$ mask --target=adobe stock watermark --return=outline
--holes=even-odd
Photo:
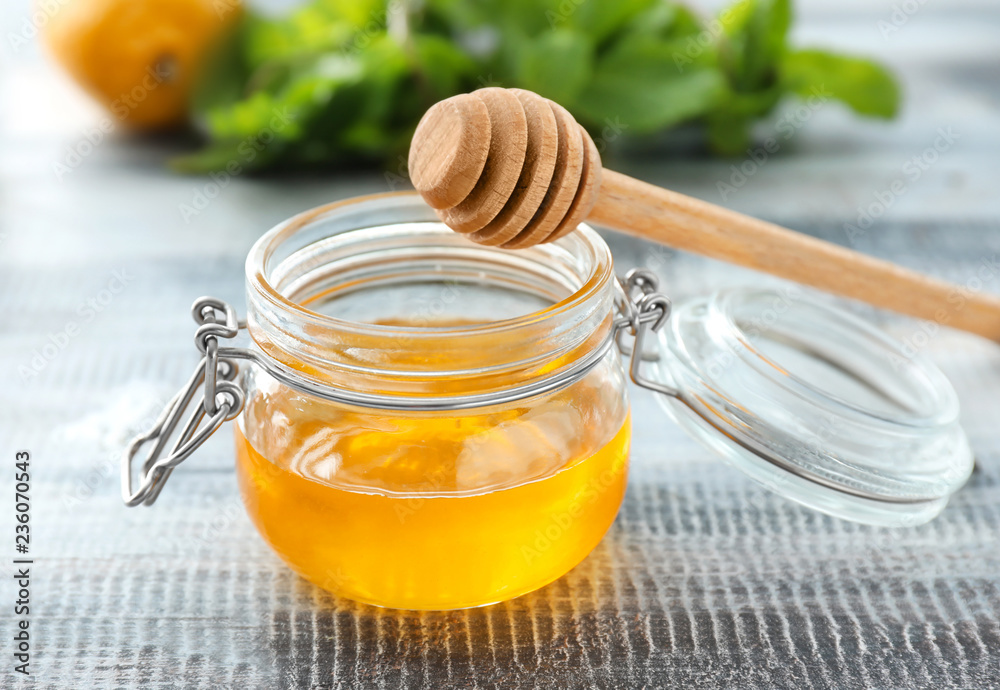
[[[741,323],[741,330],[751,342],[757,339],[760,335],[770,332],[778,322],[781,317],[803,298],[804,293],[802,289],[795,285],[782,285],[777,291],[770,304],[756,316]],[[739,360],[739,356],[732,348],[719,348],[708,358],[705,368],[710,380],[718,379],[730,367]]]
[[[893,4],[891,13],[888,20],[880,19],[876,25],[883,39],[888,40],[890,36],[899,31],[906,25],[915,14],[927,4],[928,0],[904,0],[901,2]]]
[[[620,115],[613,118],[605,118],[602,128],[593,140],[599,153],[604,154],[609,146],[619,138],[629,129],[629,125],[621,120]],[[409,189],[412,185],[408,165],[408,159],[400,154],[397,158],[397,164],[395,170],[387,170],[384,174],[384,179],[387,186],[391,191],[397,191],[401,189]]]
[[[595,145],[599,153],[603,154],[607,150],[608,146],[617,140],[625,131],[629,129],[629,125],[621,121],[620,116],[616,116],[613,120],[610,118],[605,118],[602,129],[594,140]]]
[[[394,511],[400,524],[405,524],[409,518],[427,506],[429,502],[437,500],[440,505],[440,495],[474,489],[486,492],[497,490],[497,486],[508,486],[507,482],[495,482],[485,485],[463,486],[460,480],[456,480],[455,467],[445,463],[440,463],[428,471],[422,472],[423,486],[405,498],[394,498],[392,502]],[[510,434],[511,430],[522,429],[533,423],[524,417],[519,417],[486,430],[482,430],[464,437],[461,441],[462,448],[457,463],[461,465],[461,457],[472,456],[489,456],[496,453],[498,448],[508,449],[516,442],[516,438]],[[476,412],[470,412],[469,417],[481,416]],[[552,475],[545,475],[542,479]]]
[[[443,463],[424,476],[428,482],[428,486],[406,498],[392,500],[393,508],[397,518],[402,525],[412,516],[426,506],[428,501],[435,500],[430,490],[446,491],[450,488],[447,481],[454,472],[453,468],[450,472]]]
[[[397,156],[397,165],[395,171],[386,170],[384,173],[384,179],[387,186],[391,191],[398,191],[401,189],[407,189],[412,188],[408,165],[408,159],[402,155]]]
[[[568,20],[587,0],[564,0],[554,9],[546,9],[545,15],[551,29],[557,28]]]
[[[70,0],[40,0],[33,3],[33,9],[29,16],[23,18],[15,31],[8,31],[7,40],[12,52],[16,53],[24,46],[28,45],[48,23],[62,7],[68,4]]]
[[[228,500],[225,504],[215,507],[211,517],[202,521],[200,531],[189,535],[178,534],[170,540],[177,552],[188,552],[193,549],[211,549],[226,532],[235,524],[245,519],[245,509],[243,501],[239,496]],[[280,478],[285,471],[273,462],[254,463],[254,469],[246,473],[246,478],[253,486],[253,490],[258,493],[271,490],[272,482]]]
[[[386,30],[392,35],[398,35],[401,31],[405,34],[405,19],[408,8],[406,0],[390,0],[385,5],[372,12],[368,21],[364,24],[357,27],[344,52],[350,55],[357,55],[370,45],[372,39]],[[401,37],[401,43],[405,42],[405,35]]]
[[[920,352],[927,348],[933,340],[967,304],[970,298],[983,292],[987,283],[996,280],[1000,273],[1000,262],[996,253],[981,260],[974,274],[950,291],[946,298],[947,308],[943,307],[935,312],[933,319],[920,321],[911,334],[901,340],[902,350],[902,357],[890,354],[890,363],[896,371],[907,370],[910,362]]]
[[[247,165],[251,163],[296,119],[286,106],[281,109],[275,108],[272,112],[272,117],[268,124],[257,133],[247,137],[236,146],[237,156],[230,159],[222,169],[209,173],[210,181],[199,187],[194,188],[190,203],[182,203],[177,206],[184,223],[190,224],[193,219],[202,213],[219,194],[231,184],[233,179],[243,173]]]
[[[410,517],[417,513],[442,494],[457,491],[459,487],[456,481],[455,468],[447,463],[439,463],[428,471],[422,472],[422,477],[425,485],[405,498],[393,498],[392,503],[394,512],[401,525],[406,523]],[[479,454],[490,444],[495,442],[495,430],[483,431],[462,438],[462,453]],[[469,416],[476,416],[475,412]]]
[[[522,543],[520,552],[526,563],[530,565],[563,538],[580,518],[609,491],[624,484],[626,471],[625,457],[620,455],[612,465],[606,468],[597,476],[590,479],[584,486],[569,502],[565,510],[551,515],[545,525],[535,530],[534,539],[530,545]]]
[[[63,508],[68,509],[76,507],[91,499],[103,483],[110,478],[118,479],[121,473],[122,463],[122,450],[116,450],[97,462],[93,463],[75,487],[65,493],[62,498]],[[152,427],[159,417],[159,411],[166,406],[167,401],[162,399],[155,399],[150,407],[155,410],[134,425],[136,434]]]
[[[797,505],[792,503],[790,499],[786,498],[786,494],[792,489],[793,480],[790,475],[783,473],[773,473],[768,476],[766,483],[756,482],[746,496],[746,503],[761,513],[773,512],[774,509],[789,508],[797,509]],[[773,554],[780,553],[785,547],[780,541],[768,539],[767,548],[762,552]],[[764,490],[756,489],[759,484]]]
[[[72,490],[63,495],[62,500],[63,507],[67,509],[80,505],[93,497],[100,485],[110,477],[118,477],[121,471],[121,456],[120,452],[114,452],[90,467],[83,477]]]
[[[905,162],[901,167],[902,177],[898,177],[882,189],[877,189],[872,192],[874,200],[857,207],[857,216],[855,223],[845,222],[843,227],[849,243],[853,244],[867,233],[877,219],[881,218],[896,202],[908,192],[910,184],[915,183],[961,138],[961,134],[950,127],[937,129],[937,136],[931,145]]]
[[[180,552],[189,552],[193,549],[209,549],[218,543],[220,538],[237,523],[246,519],[246,512],[241,499],[233,498],[223,506],[216,509],[211,517],[202,524],[200,531],[188,539],[179,538],[176,546]]]
[[[213,10],[215,11],[217,18],[221,20],[227,15],[233,12],[240,11],[243,9],[243,0],[213,0]]]
[[[119,127],[148,95],[162,84],[172,78],[175,67],[170,60],[162,60],[147,68],[143,78],[127,93],[122,94],[110,104],[110,110],[116,119],[103,115],[97,125],[84,130],[82,138],[67,148],[62,160],[53,162],[53,170],[57,179],[62,180],[64,176],[74,171]]]
[[[664,245],[655,245],[646,250],[644,266],[655,273],[659,274],[661,270],[667,267],[676,258],[676,250]],[[661,280],[661,292],[663,292]]]
[[[406,316],[405,326],[409,328],[428,328],[448,325],[449,318],[455,316],[452,306],[457,304],[462,296],[468,289],[468,285],[454,278],[446,278],[442,282],[440,291],[434,298],[421,302],[420,306],[410,311]],[[411,337],[404,336],[396,339],[401,345],[410,345],[418,339],[414,333]]]
[[[84,331],[86,325],[94,320],[98,315],[107,309],[114,300],[135,278],[124,269],[118,269],[113,272],[105,287],[94,295],[83,300],[75,312],[76,318],[67,321],[61,329],[49,333],[46,342],[33,350],[29,359],[18,367],[17,372],[23,383],[35,378],[45,370],[69,345],[76,338]]]
[[[684,45],[683,51],[675,51],[672,56],[678,73],[682,73],[687,65],[694,63],[707,50],[715,45],[718,40],[726,31],[735,19],[742,15],[749,0],[740,0],[726,8],[716,17],[707,22],[704,29],[694,36],[689,36]]]
[[[810,96],[799,103],[796,107],[782,115],[775,125],[775,135],[767,137],[761,144],[746,150],[746,159],[739,165],[734,164],[730,166],[730,175],[727,181],[721,180],[717,182],[717,189],[724,203],[733,194],[744,187],[752,176],[762,169],[773,155],[779,151],[784,143],[791,139],[811,118],[819,110],[831,100],[833,94],[825,89],[825,85],[812,88]]]
[[[477,81],[479,88],[498,87],[504,87],[504,82],[495,79],[492,73],[485,75],[480,75],[477,77]]]

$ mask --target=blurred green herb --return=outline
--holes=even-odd
[[[793,50],[787,42],[791,17],[790,0],[739,0],[714,18],[702,19],[680,4],[664,0],[313,0],[286,17],[275,19],[250,14],[230,44],[219,54],[196,100],[194,117],[210,141],[202,151],[172,161],[178,170],[202,172],[237,164],[241,170],[285,166],[341,165],[355,161],[386,162],[390,168],[401,167],[412,130],[427,107],[444,97],[489,85],[521,86],[563,103],[595,135],[608,129],[633,135],[651,134],[689,121],[703,124],[713,152],[737,155],[750,145],[752,124],[768,115],[785,95],[839,100],[861,115],[889,118],[898,110],[899,90],[890,73],[871,61],[814,50]]]

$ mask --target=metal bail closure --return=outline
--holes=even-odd
[[[237,335],[240,325],[233,307],[217,298],[201,297],[192,305],[192,315],[198,326],[195,336],[195,344],[203,356],[186,384],[169,402],[151,429],[133,439],[122,457],[122,495],[126,506],[152,505],[155,501],[174,468],[188,457],[227,421],[234,419],[241,411],[245,401],[244,391],[234,382],[239,368],[233,359],[220,357],[219,338],[231,339]],[[133,492],[132,462],[146,444],[153,444],[142,463],[138,488]],[[186,419],[178,436],[166,456],[164,451],[200,387],[203,393]]]
[[[195,342],[202,357],[187,383],[169,402],[151,429],[132,440],[122,457],[122,495],[126,506],[153,505],[173,469],[188,457],[227,421],[239,416],[245,403],[245,393],[235,381],[238,373],[237,360],[246,360],[282,384],[301,393],[334,403],[384,410],[432,411],[469,409],[503,404],[560,389],[580,379],[600,363],[615,344],[627,351],[621,337],[626,329],[636,336],[637,350],[642,353],[643,334],[651,327],[654,332],[665,323],[670,313],[670,300],[656,292],[656,277],[647,271],[633,271],[618,283],[618,306],[623,315],[614,322],[614,331],[602,344],[572,366],[555,375],[512,388],[477,394],[428,398],[421,396],[394,397],[339,388],[320,381],[314,381],[252,349],[219,346],[219,338],[234,339],[241,327],[233,308],[221,300],[205,297],[196,300],[191,313],[198,325]],[[636,382],[659,392],[670,391],[638,375],[640,357],[633,357],[632,376]],[[133,461],[147,443],[152,445],[142,462],[138,489],[133,487]],[[203,393],[188,414],[200,387]],[[177,436],[167,453],[171,438]]]
[[[672,397],[678,397],[678,392],[673,388],[645,376],[641,373],[642,361],[656,361],[660,358],[657,352],[646,347],[646,337],[649,331],[658,332],[669,319],[672,307],[670,299],[658,291],[658,277],[647,269],[631,269],[623,279],[619,279],[619,308],[624,315],[615,322],[615,339],[619,350],[630,357],[629,374],[632,381],[641,387]],[[627,332],[635,338],[630,346],[622,338]]]

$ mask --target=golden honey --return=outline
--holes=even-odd
[[[442,413],[397,413],[314,403],[275,384],[250,401],[244,422],[236,432],[238,478],[246,509],[263,537],[294,570],[321,587],[345,597],[387,607],[415,609],[452,609],[488,604],[524,594],[553,581],[575,566],[597,545],[615,518],[625,490],[630,436],[629,419],[622,404],[602,405],[608,396],[606,380],[588,377],[555,394],[498,409]],[[607,415],[620,416],[609,434]],[[266,417],[272,424],[253,423]]]
[[[255,244],[247,260],[247,323],[257,360],[241,372],[245,401],[236,426],[237,473],[246,510],[267,543],[299,574],[339,596],[386,607],[428,610],[455,609],[496,603],[533,591],[562,576],[586,557],[612,525],[625,492],[630,436],[627,378],[613,338],[619,297],[610,251],[598,235],[585,227],[555,242],[514,252],[475,244],[446,228],[417,195],[397,194],[346,200],[308,211],[272,229]]]

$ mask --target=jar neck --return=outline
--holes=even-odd
[[[598,235],[586,227],[552,244],[514,251],[476,245],[445,227],[415,194],[388,194],[338,202],[301,214],[265,234],[252,249],[247,262],[248,327],[253,340],[267,356],[316,383],[369,394],[434,396],[479,395],[562,375],[609,341],[614,313],[614,282],[610,251]]]

